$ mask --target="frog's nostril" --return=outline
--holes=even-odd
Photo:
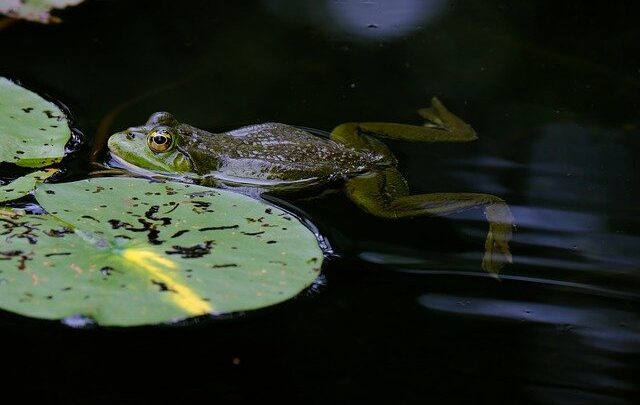
[[[132,140],[136,137],[135,136],[134,134],[130,132],[126,132],[126,139],[131,140]]]

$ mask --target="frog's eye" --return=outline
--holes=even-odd
[[[150,148],[154,152],[159,153],[168,151],[173,145],[173,135],[169,129],[165,128],[159,128],[151,132],[150,132],[147,138],[147,142]]]

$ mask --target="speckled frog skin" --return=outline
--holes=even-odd
[[[301,188],[311,185],[317,185],[365,172],[378,165],[390,165],[396,163],[382,154],[366,150],[356,150],[289,125],[272,123],[249,126],[225,133],[213,134],[185,124],[178,123],[167,113],[156,113],[145,126],[133,128],[123,135],[113,135],[109,141],[109,148],[113,155],[136,167],[168,174],[182,174],[210,184],[217,182],[228,185],[248,185],[273,190],[284,188]],[[172,137],[170,149],[162,154],[155,152],[148,144],[148,134],[159,128],[155,123],[161,123],[160,131]]]
[[[419,216],[443,215],[479,207],[483,209],[489,224],[482,267],[495,275],[505,263],[513,261],[508,246],[512,228],[512,216],[506,203],[496,196],[476,193],[446,193],[410,194],[407,183],[396,167],[397,161],[389,149],[378,138],[395,139],[418,142],[468,142],[477,138],[474,130],[462,120],[447,110],[439,100],[434,98],[430,107],[419,110],[419,114],[427,121],[424,125],[413,125],[373,122],[341,124],[332,131],[329,138],[317,136],[299,128],[279,123],[268,123],[244,127],[232,131],[214,134],[177,121],[171,114],[164,112],[154,113],[144,125],[130,128],[112,135],[107,142],[112,157],[121,167],[138,174],[160,176],[214,186],[224,186],[273,192],[304,189],[342,180],[346,195],[363,210],[375,216],[392,219]]]

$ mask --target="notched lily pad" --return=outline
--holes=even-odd
[[[60,161],[65,153],[65,146],[72,134],[67,118],[62,110],[53,103],[3,77],[0,77],[0,141],[3,145],[0,149],[0,162],[7,162],[26,167],[44,167]]]
[[[316,279],[323,257],[314,234],[286,212],[240,194],[181,183],[153,183],[143,179],[121,178],[99,178],[63,184],[41,184],[36,191],[36,198],[48,214],[34,216],[0,210],[0,307],[28,316],[52,319],[83,315],[101,324],[125,326],[166,322],[204,314],[216,314],[255,309],[281,302],[296,295]]]
[[[36,185],[56,173],[57,169],[49,169],[33,172],[16,179],[7,184],[0,186],[0,202],[5,202],[18,199],[32,192]]]
[[[62,9],[71,6],[76,6],[85,0],[2,0],[0,3],[0,13],[4,14],[10,17],[23,19],[43,23],[57,22],[61,21],[57,17],[51,16],[50,12],[54,9]]]

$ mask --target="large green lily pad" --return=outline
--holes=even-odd
[[[36,190],[36,198],[48,215],[30,215],[0,210],[0,307],[23,315],[49,319],[59,319],[77,315],[89,317],[100,324],[124,326],[167,322],[205,314],[217,314],[261,308],[293,297],[316,280],[323,256],[314,234],[294,218],[282,210],[237,193],[180,183],[162,183],[130,178],[99,178],[61,184],[42,184]]]
[[[44,167],[61,160],[65,153],[65,146],[72,134],[65,114],[53,103],[3,77],[0,77],[0,142],[2,146],[0,150],[0,162],[8,162],[27,167]]]
[[[78,5],[85,0],[2,0],[0,3],[0,13],[7,15],[14,18],[19,18],[43,23],[58,22],[57,18],[51,16],[50,13],[53,9],[61,9],[70,6]]]

